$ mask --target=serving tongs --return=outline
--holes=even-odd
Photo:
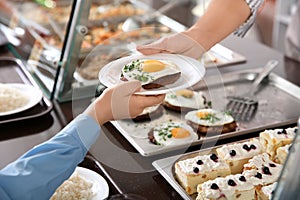
[[[264,79],[266,77],[270,74],[273,69],[277,66],[278,62],[277,60],[270,60],[263,68],[262,70],[255,79],[250,88],[249,91],[242,95],[238,96],[227,96],[228,102],[226,106],[226,110],[230,112],[233,117],[237,120],[246,121],[248,121],[252,119],[257,109],[258,105],[258,101],[255,97],[255,94],[257,90],[257,88]]]

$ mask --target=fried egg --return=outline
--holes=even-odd
[[[137,116],[138,117],[133,118],[133,121],[137,122],[142,121],[148,120],[152,120],[163,115],[163,109],[161,105],[156,105],[154,106],[148,107],[144,109],[142,113]]]
[[[185,144],[189,144],[199,138],[198,137],[198,136],[193,130],[190,126],[182,122],[169,122],[171,121],[160,124],[153,129],[153,136],[156,142],[156,144],[164,146],[175,145]]]
[[[180,72],[179,68],[174,64],[170,62],[162,60],[155,60],[146,59],[142,60],[135,60],[129,63],[122,68],[122,75],[125,79],[129,81],[132,80],[139,80],[143,86],[165,76],[175,74]]]
[[[184,90],[179,90],[175,92],[171,92],[167,93],[164,101],[173,106],[180,107],[195,109],[198,109],[205,108],[205,105],[206,101],[204,97],[202,92],[199,92],[186,89],[182,89]]]
[[[233,117],[228,113],[219,111],[212,109],[202,109],[193,111],[188,112],[185,116],[185,119],[197,124],[204,126],[220,126],[231,123],[235,121]]]
[[[155,111],[159,108],[160,105],[154,105],[156,106],[146,107],[140,115],[142,115],[154,112]]]

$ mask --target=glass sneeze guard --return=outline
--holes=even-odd
[[[288,154],[276,187],[272,196],[272,200],[280,200],[284,199],[289,200],[295,200],[300,199],[300,194],[299,190],[300,182],[300,172],[299,168],[300,164],[300,139],[299,135],[300,131],[300,117],[298,120],[298,130]]]

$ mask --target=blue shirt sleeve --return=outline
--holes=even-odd
[[[62,183],[64,180],[68,179],[75,169],[78,164],[82,161],[91,145],[95,142],[100,133],[100,127],[96,121],[87,115],[81,114],[71,122],[61,131],[51,139],[33,148],[18,159],[4,168],[0,172],[0,199],[49,199],[55,191]]]

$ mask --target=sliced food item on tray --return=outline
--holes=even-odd
[[[253,138],[249,141],[230,144],[226,144],[221,147],[216,149],[217,153],[221,157],[229,164],[231,171],[232,174],[241,173],[243,170],[243,165],[247,163],[249,159],[256,155],[260,154],[262,151],[262,147],[258,139]]]
[[[198,194],[196,200],[217,199],[243,199],[248,200],[255,199],[255,187],[251,182],[251,180],[246,178],[245,176],[241,174],[237,174],[233,175],[232,174],[225,177],[219,177],[213,180],[210,180],[198,185],[197,190]]]
[[[178,112],[182,112],[206,108],[209,105],[205,105],[207,104],[206,98],[205,98],[203,93],[201,92],[191,90],[187,89],[181,89],[183,90],[174,91],[167,93],[165,98],[163,104],[165,108]]]
[[[236,174],[231,174],[225,177],[221,177],[198,184],[197,189],[198,195],[196,199],[198,200],[205,199],[256,199],[256,195],[258,191],[260,191],[262,187],[275,183],[279,176],[282,168],[282,165],[272,162],[267,153],[263,153],[255,156],[248,161],[244,166],[243,172]]]
[[[225,177],[220,177],[213,180],[208,181],[198,185],[197,188],[198,195],[196,199],[198,200],[205,199],[257,199],[257,194],[261,192],[261,188],[267,186],[276,182],[280,174],[282,169],[282,165],[275,163],[271,161],[269,155],[265,153],[263,153],[255,156],[248,161],[244,166],[243,172],[236,174],[231,174]]]
[[[159,105],[155,105],[157,106],[153,106],[145,108],[143,112],[141,114],[134,118],[133,119],[134,122],[142,122],[155,119],[156,118],[162,116],[163,112],[163,107]]]
[[[150,142],[156,145],[166,146],[175,145],[189,145],[194,141],[198,139],[198,135],[193,131],[191,127],[186,124],[182,122],[173,121],[170,121],[159,124],[151,129],[148,135]]]
[[[237,126],[237,124],[232,116],[228,113],[219,111],[212,109],[199,109],[201,110],[196,110],[188,112],[185,116],[185,120],[186,119],[188,124],[193,127],[193,129],[197,131],[197,133],[203,136],[207,134],[219,134],[223,133],[232,132],[236,130]]]
[[[197,192],[197,185],[206,181],[214,179],[218,177],[222,177],[226,176],[230,174],[230,169],[228,164],[222,158],[218,157],[215,153],[205,155],[201,155],[191,158],[181,160],[175,163],[175,175],[177,180],[184,189],[189,195],[193,194]]]
[[[273,162],[270,157],[267,153],[262,153],[252,158],[244,165],[243,174],[248,177],[249,177],[252,183],[257,186],[260,185],[266,185],[271,184],[277,181],[281,172],[283,166],[280,164]]]
[[[113,18],[120,18],[122,19],[129,16],[134,15],[140,15],[144,13],[146,11],[143,9],[138,7],[130,1],[116,1],[117,3],[112,2],[114,1],[110,1],[109,0],[110,4],[102,4],[98,5],[94,4],[91,8],[90,14],[89,17],[90,20],[97,20]]]
[[[270,155],[272,159],[274,159],[276,155],[276,151],[279,147],[291,144],[297,132],[298,128],[296,127],[291,127],[293,128],[279,129],[268,129],[260,133],[260,141],[262,144],[265,151]]]
[[[261,187],[257,187],[256,189],[256,193],[258,197],[258,199],[267,200],[272,199],[272,197],[277,185],[277,182],[275,182],[271,184],[266,186]]]
[[[277,162],[281,164],[284,164],[288,154],[291,148],[292,144],[287,144],[289,145],[282,146],[277,148],[276,151],[275,162]]]

